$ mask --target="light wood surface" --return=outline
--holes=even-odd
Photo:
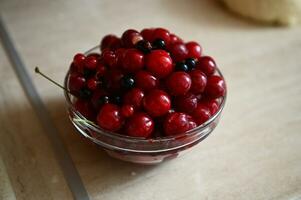
[[[1,0],[0,9],[11,34],[51,115],[54,122],[58,128],[81,176],[91,199],[122,200],[151,200],[155,199],[170,200],[228,199],[291,200],[301,199],[301,45],[301,27],[290,28],[268,27],[248,22],[230,14],[215,2],[198,0],[114,1],[105,0],[101,1],[33,1]],[[201,43],[206,53],[215,57],[226,78],[228,86],[228,98],[221,122],[211,136],[183,156],[156,166],[140,166],[116,160],[109,157],[101,150],[78,135],[68,120],[62,91],[33,73],[34,66],[38,65],[44,72],[58,81],[63,82],[63,78],[73,54],[86,50],[98,43],[101,37],[107,33],[120,33],[127,28],[159,27],[165,27],[176,33],[186,40],[195,40]],[[0,49],[0,179],[0,199],[71,199],[72,197],[49,142],[40,125],[2,49]]]

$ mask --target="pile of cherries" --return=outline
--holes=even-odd
[[[185,43],[182,39],[163,28],[144,29],[140,32],[132,29],[126,30],[120,38],[114,35],[107,35],[101,41],[100,48],[101,54],[93,53],[86,55],[79,53],[75,55],[69,70],[68,89],[76,98],[74,106],[84,117],[98,124],[101,128],[111,132],[137,137],[147,138],[167,136],[183,133],[202,124],[219,110],[219,99],[225,95],[226,87],[224,79],[216,74],[216,63],[210,56],[203,56],[201,46],[195,42],[189,42]]]

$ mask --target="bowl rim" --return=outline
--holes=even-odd
[[[64,90],[64,94],[68,107],[72,110],[74,114],[82,120],[88,128],[98,133],[114,139],[131,141],[132,142],[149,142],[156,143],[167,142],[179,139],[185,137],[189,137],[194,135],[200,131],[200,130],[204,129],[213,122],[216,118],[220,116],[221,113],[224,108],[227,97],[227,89],[226,90],[225,95],[222,97],[218,111],[205,122],[202,124],[190,130],[180,134],[170,136],[166,136],[155,138],[142,138],[124,135],[103,129],[93,122],[92,122],[87,119],[78,111],[77,111],[72,103],[70,96],[71,94],[66,90]],[[64,87],[67,88],[68,84],[68,80],[70,72],[70,68],[69,68],[65,76],[64,81]],[[86,55],[97,49],[99,49],[99,45],[98,45],[83,53]],[[223,75],[218,67],[216,67],[216,70],[219,76],[223,78],[225,80],[224,76]],[[226,87],[227,88],[227,84]]]

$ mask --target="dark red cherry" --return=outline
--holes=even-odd
[[[129,48],[133,48],[137,42],[138,42],[143,39],[143,38],[138,31],[131,29],[127,30],[126,30],[123,34],[121,38],[122,42],[124,47]]]
[[[166,85],[170,94],[176,96],[182,95],[186,94],[189,90],[191,86],[191,79],[189,75],[185,72],[177,71],[179,72],[173,72],[168,78],[166,82]]]
[[[75,109],[80,113],[86,118],[89,120],[94,120],[96,116],[96,114],[93,108],[93,107],[89,101],[80,99],[77,99],[74,105]]]
[[[192,113],[196,108],[198,103],[198,99],[197,99],[196,95],[195,95],[191,93],[186,93],[188,94],[181,96],[177,96],[174,100],[174,104],[176,112],[177,111],[188,113]]]
[[[134,88],[130,90],[124,95],[124,99],[123,100],[125,104],[133,105],[135,109],[139,109],[141,107],[143,96],[144,98],[144,93],[141,89],[135,88]]]
[[[143,106],[144,108],[150,116],[155,117],[163,116],[163,115],[167,114],[171,107],[171,101],[167,93],[163,91],[158,89],[153,89],[155,90],[151,90],[143,99]]]
[[[148,54],[146,55],[145,62],[146,68],[155,76],[159,78],[165,77],[169,75],[173,70],[172,60],[168,53],[166,51],[162,50],[155,50]]]
[[[216,64],[213,58],[208,56],[204,56],[200,58],[196,66],[196,69],[198,69],[205,73],[208,77],[214,74],[216,69]]]
[[[186,47],[188,51],[188,56],[189,58],[193,58],[197,59],[201,57],[202,51],[202,49],[200,45],[196,42],[192,42],[194,41],[186,43]]]
[[[124,105],[121,107],[121,114],[122,116],[127,118],[128,117],[132,116],[134,113],[134,107],[131,105],[126,105],[128,104]]]
[[[154,32],[155,29],[151,28],[145,28],[147,29],[143,29],[141,32],[141,34],[144,40],[149,41],[153,40],[152,39],[152,36]]]
[[[88,78],[87,85],[88,89],[92,90],[93,91],[97,89],[99,84],[99,82],[94,78],[90,78],[89,80]]]
[[[85,60],[84,64],[87,69],[92,70],[96,69],[97,65],[97,58],[94,56],[88,56]]]
[[[163,128],[164,128],[165,135],[169,136],[179,134],[184,133],[191,129],[196,127],[196,125],[192,118],[188,115],[184,113],[174,112],[172,113],[170,113],[165,119]]]
[[[207,121],[211,116],[211,114],[209,108],[203,104],[198,104],[197,108],[196,108],[192,114],[192,116],[197,124],[198,125],[200,125]]]
[[[175,62],[179,62],[184,60],[186,59],[188,55],[188,51],[185,45],[186,44],[180,43],[176,43],[172,45],[170,45],[169,50],[173,59]]]
[[[123,66],[123,62],[125,55],[125,53],[127,49],[123,48],[120,48],[116,50],[115,55],[116,53],[117,65],[118,67],[122,67]]]
[[[205,91],[206,95],[207,95],[212,98],[218,98],[224,96],[226,92],[226,85],[224,79],[222,77],[213,75],[213,76],[208,77],[207,85],[206,86]]]
[[[124,74],[119,70],[110,70],[112,71],[108,71],[108,72],[105,76],[105,78],[107,85],[108,88],[114,90],[112,91],[116,91],[119,90],[121,87],[121,79],[123,78]]]
[[[202,71],[198,70],[193,70],[188,74],[190,75],[192,84],[191,85],[190,91],[195,94],[201,94],[205,89],[207,82],[207,78],[205,74]]]
[[[91,102],[93,106],[93,107],[96,111],[100,111],[99,110],[103,104],[109,103],[109,98],[107,93],[104,89],[100,88],[96,89],[93,93],[93,94],[91,98]]]
[[[118,131],[121,127],[123,122],[122,117],[120,113],[120,108],[117,106],[113,104],[108,103],[108,104],[103,105],[99,112],[97,116],[97,123],[100,127],[109,131]]]
[[[152,133],[154,128],[154,123],[152,119],[146,114],[142,112],[138,113],[136,113],[131,117],[130,117],[125,126],[125,128],[127,135],[131,136],[136,137],[148,138]]]
[[[110,35],[106,35],[101,41],[101,46],[100,44],[101,50],[107,49],[106,48],[114,50],[120,47],[121,46],[121,42],[120,37],[119,39],[116,35],[108,34]]]
[[[106,69],[106,68],[102,63],[98,63],[96,67],[96,77],[99,78],[103,77],[105,75]]]
[[[143,53],[136,49],[127,49],[123,58],[123,66],[122,64],[123,69],[124,69],[129,72],[134,72],[139,70],[143,68],[144,64],[144,57]]]
[[[158,84],[158,82],[157,78],[153,76],[153,75],[146,71],[140,71],[135,74],[135,79],[136,87],[137,87],[145,91],[147,91],[156,88]]]
[[[162,39],[165,43],[165,45],[168,45],[170,41],[170,35],[169,31],[163,28],[156,28],[153,32],[151,41],[149,42],[153,42],[158,39]]]
[[[81,71],[83,69],[86,57],[84,54],[78,53],[74,56],[73,60],[73,64],[77,67],[77,71]]]
[[[183,43],[183,40],[176,35],[174,34],[170,34],[170,45],[177,43]]]
[[[219,107],[219,101],[216,99],[202,99],[202,101],[200,103],[207,107],[209,110],[211,115],[213,115],[218,111]]]
[[[69,89],[71,93],[77,94],[81,89],[85,87],[86,83],[86,79],[84,77],[77,73],[73,74],[70,74],[68,84],[68,89]]]
[[[105,65],[112,69],[115,69],[117,66],[117,59],[116,55],[113,51],[106,49],[102,52],[102,59]]]

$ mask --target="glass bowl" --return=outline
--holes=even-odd
[[[209,119],[201,125],[184,133],[173,136],[163,137],[152,139],[145,139],[127,136],[107,131],[101,128],[92,122],[89,121],[75,109],[73,103],[76,98],[65,91],[65,95],[69,117],[72,123],[79,133],[102,148],[111,156],[118,159],[130,162],[142,164],[155,164],[177,157],[188,149],[205,139],[214,129],[218,124],[226,99],[226,95],[219,99],[220,103],[219,110]],[[85,53],[86,55],[92,53],[99,53],[99,46],[96,46]],[[64,84],[65,88],[68,88],[69,71],[68,71],[65,78]],[[218,68],[216,73],[222,77],[222,74]]]

